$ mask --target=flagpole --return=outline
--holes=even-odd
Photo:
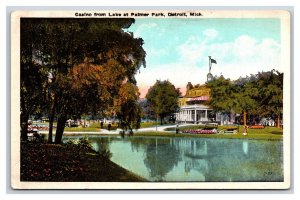
[[[211,71],[211,56],[209,56],[209,74]]]

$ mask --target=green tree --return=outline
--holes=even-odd
[[[141,113],[141,108],[138,103],[139,93],[137,86],[131,83],[127,82],[120,87],[119,94],[115,99],[114,102],[114,108],[117,116],[120,121],[120,125],[122,129],[129,130],[132,134],[132,129],[136,127],[136,129],[140,127],[141,117],[142,111]]]
[[[253,82],[250,81],[249,77],[239,79],[235,81],[231,81],[230,79],[226,79],[222,76],[215,79],[207,84],[211,91],[209,100],[207,104],[217,111],[227,113],[233,112],[243,114],[243,122],[246,126],[247,118],[247,114],[248,112],[252,113],[258,105],[256,99],[258,95],[258,90]]]
[[[234,85],[232,95],[233,107],[233,111],[237,113],[242,113],[243,115],[243,125],[246,126],[247,124],[247,114],[250,113],[255,113],[255,111],[258,107],[259,105],[257,101],[257,98],[259,94],[258,88],[256,87],[255,83],[250,81],[251,80],[247,77],[245,78],[241,78],[235,81],[234,80]]]
[[[168,81],[169,80],[163,81],[157,80],[155,84],[149,89],[146,98],[151,105],[151,109],[159,116],[161,120],[161,124],[163,124],[163,119],[168,115],[176,112],[178,108],[178,97],[180,96],[180,92],[178,88],[177,90],[174,85]]]
[[[220,78],[216,78],[211,81],[207,83],[207,85],[210,89],[210,99],[206,103],[216,111],[225,113],[229,113],[231,112],[234,105],[233,98],[232,100],[233,92],[233,85],[231,80],[230,79],[226,79],[222,76],[218,77]]]
[[[275,115],[277,119],[277,127],[280,128],[280,116],[282,112],[283,106],[283,75],[285,74],[278,72],[280,71],[273,70],[271,71],[258,73],[255,77],[255,81],[259,89],[259,95],[258,100],[260,105],[258,110],[260,114],[260,116],[273,116]]]

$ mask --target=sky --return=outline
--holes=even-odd
[[[144,42],[143,47],[147,53],[146,58],[146,68],[141,68],[139,73],[136,75],[137,83],[143,98],[150,87],[158,80],[168,80],[175,85],[176,88],[180,88],[184,96],[185,88],[188,82],[192,82],[192,84],[204,84],[206,80],[206,76],[209,71],[209,56],[216,60],[218,64],[212,64],[211,74],[219,76],[222,75],[233,80],[245,75],[255,74],[260,71],[268,71],[274,69],[280,70],[280,20],[275,18],[260,19],[256,18],[250,19],[226,18],[212,19],[203,19],[150,18],[138,18],[132,26],[126,31],[133,32],[134,36],[143,38]]]

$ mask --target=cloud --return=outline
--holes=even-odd
[[[235,56],[241,59],[249,57],[253,57],[256,53],[255,52],[257,51],[255,51],[257,44],[257,40],[247,35],[243,35],[239,37],[232,43],[232,51],[234,52]]]
[[[166,50],[168,49],[160,49],[152,48],[148,48],[147,51],[147,56],[152,57],[159,57],[164,56],[169,54],[170,53]]]
[[[203,35],[204,35],[206,39],[212,40],[216,38],[218,35],[218,31],[214,29],[207,29],[203,31]]]
[[[202,42],[199,37],[192,36],[186,40],[187,41],[180,45],[176,49],[180,56],[179,60],[186,63],[187,62],[191,64],[205,65],[208,61],[208,56],[211,56],[218,61],[218,65],[223,65],[223,66],[231,64],[234,65],[247,65],[251,63],[253,68],[256,68],[262,66],[266,67],[271,65],[278,69],[280,68],[280,44],[274,40],[270,38],[266,38],[260,41],[248,35],[241,35],[232,42],[216,43],[209,43],[204,39]]]
[[[176,49],[180,56],[174,62],[166,64],[160,64],[153,66],[149,66],[145,69],[141,69],[141,73],[136,76],[138,84],[138,86],[142,86],[144,89],[154,84],[157,79],[164,80],[168,80],[173,83],[176,87],[184,88],[189,81],[195,84],[204,84],[206,80],[206,76],[208,72],[208,57],[209,55],[216,59],[218,64],[213,64],[212,69],[212,74],[218,76],[222,75],[233,80],[245,75],[255,74],[259,71],[268,71],[274,69],[280,70],[280,44],[271,38],[265,38],[259,41],[248,35],[241,35],[231,42],[217,43],[209,43],[205,41],[201,41],[199,37],[192,36],[186,40],[183,44],[179,45]],[[166,52],[156,52],[159,53],[168,53]]]
[[[200,39],[194,36],[192,36],[188,38],[187,41],[180,45],[176,47],[176,50],[179,55],[180,55],[179,60],[180,58],[181,62],[186,62],[190,64],[194,64],[201,60],[206,48],[200,40]]]
[[[142,32],[146,32],[150,30],[148,29],[152,29],[158,26],[157,25],[156,23],[145,23],[138,26],[138,27],[134,32],[135,37],[139,37],[143,36]]]

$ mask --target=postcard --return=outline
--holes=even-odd
[[[289,189],[291,180],[290,163],[290,74],[291,70],[290,35],[290,12],[283,10],[137,10],[27,11],[15,10],[11,14],[11,188],[19,189]]]

